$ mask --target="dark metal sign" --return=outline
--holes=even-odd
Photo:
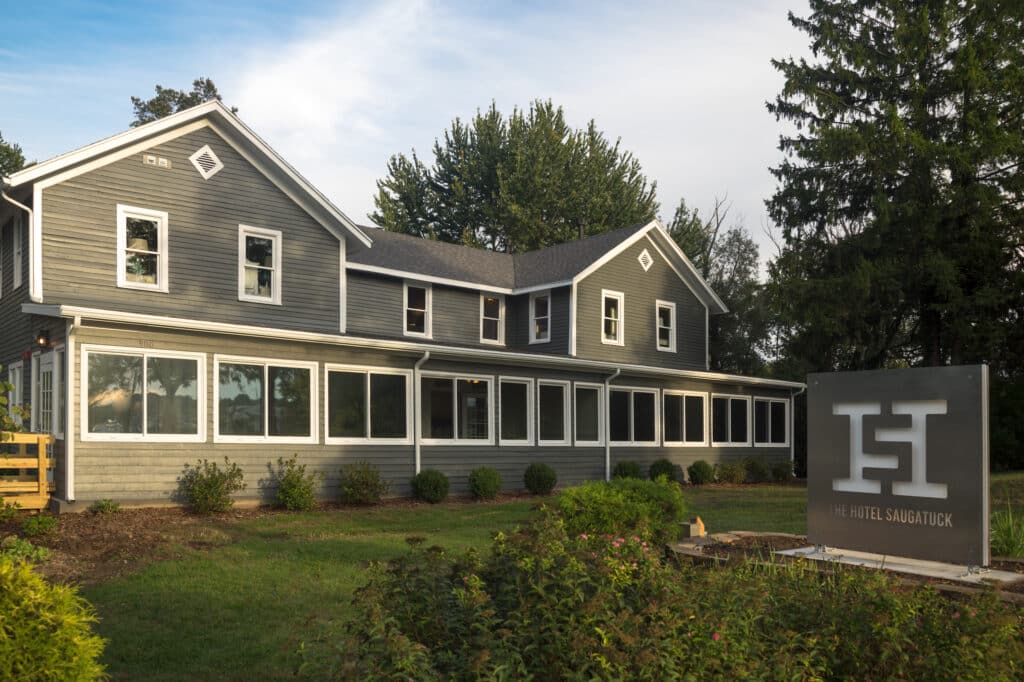
[[[989,511],[988,382],[987,365],[812,374],[808,378],[808,540],[825,546],[979,566],[989,564]]]

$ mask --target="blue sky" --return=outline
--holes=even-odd
[[[657,181],[663,216],[668,219],[680,197],[706,211],[715,197],[728,193],[734,212],[768,251],[760,226],[766,221],[763,204],[775,185],[766,167],[779,161],[776,145],[780,127],[763,107],[783,83],[768,62],[771,58],[806,54],[806,40],[786,22],[787,10],[806,15],[804,0],[679,1],[666,3],[534,2],[441,3],[428,0],[387,0],[372,3],[188,1],[180,2],[0,2],[5,40],[0,43],[0,133],[21,145],[29,159],[42,160],[123,130],[132,121],[130,95],[150,96],[155,83],[184,89],[200,74],[213,78],[228,103],[238,107],[240,116],[354,219],[364,222],[389,155],[415,148],[426,158],[432,143],[454,116],[466,117],[495,100],[502,112],[544,97],[564,106],[569,122],[580,127],[593,117],[599,128],[637,156],[649,177]]]

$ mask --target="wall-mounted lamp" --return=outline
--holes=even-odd
[[[45,347],[49,346],[50,341],[49,330],[40,330],[36,336],[36,342],[39,347]]]

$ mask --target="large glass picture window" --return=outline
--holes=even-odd
[[[754,398],[754,439],[755,445],[767,446],[774,445],[783,446],[788,445],[788,424],[787,411],[788,401],[781,399]]]
[[[701,445],[706,444],[705,435],[705,410],[706,400],[704,394],[665,391],[663,401],[663,419],[664,439],[666,444]]]
[[[298,365],[255,361],[218,359],[217,382],[217,430],[214,438],[223,442],[254,440],[279,440],[285,442],[315,442],[314,418],[315,412],[315,365],[308,363]]]
[[[508,379],[502,378],[499,383],[500,440],[501,444],[532,444],[531,426],[532,388],[532,382],[528,380]]]
[[[421,380],[421,405],[422,435],[425,440],[446,440],[454,442],[491,442],[491,400],[492,382],[489,378],[424,376]]]
[[[601,405],[602,387],[576,384],[575,389],[575,439],[576,445],[599,445],[603,444]]]
[[[610,411],[609,416],[612,441],[622,445],[656,445],[658,441],[658,391],[651,389],[613,389],[610,393]]]
[[[750,446],[749,426],[750,398],[743,396],[726,396],[714,395],[712,399],[712,435],[713,445],[725,445]]]
[[[329,368],[327,374],[327,437],[331,440],[386,440],[406,442],[409,436],[408,417],[408,388],[410,372],[402,372],[356,368]]]
[[[568,425],[568,382],[550,382],[540,381],[538,385],[538,423],[539,427],[538,440],[540,445],[565,445],[569,444]]]

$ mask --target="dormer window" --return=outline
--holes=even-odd
[[[168,292],[167,273],[167,235],[168,213],[122,205],[117,205],[117,286],[124,288],[131,288],[164,292]]]
[[[282,237],[280,231],[239,225],[239,266],[238,298],[241,301],[281,305],[281,247]]]
[[[551,301],[550,290],[531,294],[530,299],[530,343],[546,343],[550,341],[550,332]]]
[[[432,294],[431,287],[406,282],[404,286],[404,335],[409,336],[416,336],[430,338],[432,334],[431,311],[431,302]]]
[[[481,343],[494,344],[504,344],[504,299],[498,294],[481,294],[481,318],[480,339]]]

